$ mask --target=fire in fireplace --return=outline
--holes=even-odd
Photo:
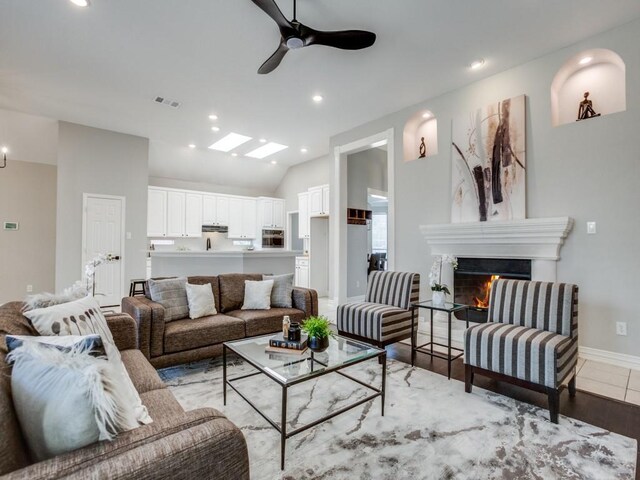
[[[469,305],[469,320],[475,322],[486,322],[488,312],[491,288],[494,281],[499,278],[531,280],[531,260],[519,259],[458,258],[458,267],[454,274],[454,302]],[[457,318],[464,319],[464,313],[456,313]]]

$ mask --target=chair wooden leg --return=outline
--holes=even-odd
[[[547,388],[548,401],[550,416],[550,422],[557,424],[558,422],[559,409],[560,399],[560,390],[552,388]]]
[[[473,366],[469,365],[470,364],[465,364],[465,392],[467,393],[471,393],[472,391],[473,381],[474,377]]]
[[[576,375],[574,375],[568,384],[568,388],[570,397],[572,398],[576,396]]]

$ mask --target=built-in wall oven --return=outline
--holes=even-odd
[[[280,229],[262,229],[262,248],[284,248],[285,242],[284,230]]]

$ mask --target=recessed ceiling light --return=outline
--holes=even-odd
[[[260,143],[265,143],[268,141],[264,138],[260,138],[262,139],[259,139]]]
[[[312,98],[312,99],[315,103],[319,103],[323,101],[323,96],[319,95],[314,95]]]
[[[196,145],[194,144],[189,144],[188,147],[192,149],[195,149],[196,147]]]
[[[234,153],[231,154],[232,157],[237,157],[238,155],[238,154],[234,152]]]
[[[220,130],[220,128],[216,126],[212,127],[211,130],[215,132],[219,132]]]
[[[579,61],[580,66],[581,65],[585,65],[590,63],[593,59],[593,57],[589,56],[587,56],[583,58]]]
[[[277,161],[276,160],[272,160],[270,163],[274,165],[278,164],[277,163]]]
[[[208,147],[209,149],[216,150],[224,152],[228,152],[241,145],[251,140],[253,138],[246,136],[242,135],[232,132]]]
[[[477,59],[470,64],[470,68],[474,70],[476,70],[482,67],[485,63],[484,59]]]
[[[308,152],[307,148],[301,148],[300,152],[303,153],[303,154]]]
[[[427,119],[431,118],[432,117],[432,113],[430,112],[425,112],[422,116],[422,118]]]
[[[69,0],[75,5],[81,7],[85,7],[89,6],[89,0]]]
[[[272,142],[258,148],[246,154],[246,156],[259,159],[262,159],[266,157],[288,148],[287,146],[279,144]]]
[[[210,114],[208,118],[213,121],[218,120],[218,116],[214,114]]]

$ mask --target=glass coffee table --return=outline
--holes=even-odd
[[[358,341],[338,336],[331,338],[329,348],[321,353],[314,353],[310,350],[301,355],[266,352],[265,348],[273,335],[268,335],[223,343],[223,374],[224,402],[226,406],[227,386],[229,386],[265,419],[281,436],[281,469],[284,469],[286,439],[380,396],[383,417],[384,411],[386,372],[386,351]],[[303,426],[287,431],[287,397],[289,388],[298,384],[331,373],[336,373],[372,391],[370,395]],[[282,409],[279,423],[269,417],[232,383],[236,381],[261,374],[266,375],[282,388]],[[343,372],[342,369],[374,358],[378,358],[382,369],[382,379],[380,388],[368,384]],[[234,353],[258,371],[232,378],[227,377],[227,350]],[[257,396],[261,392],[255,392]]]

